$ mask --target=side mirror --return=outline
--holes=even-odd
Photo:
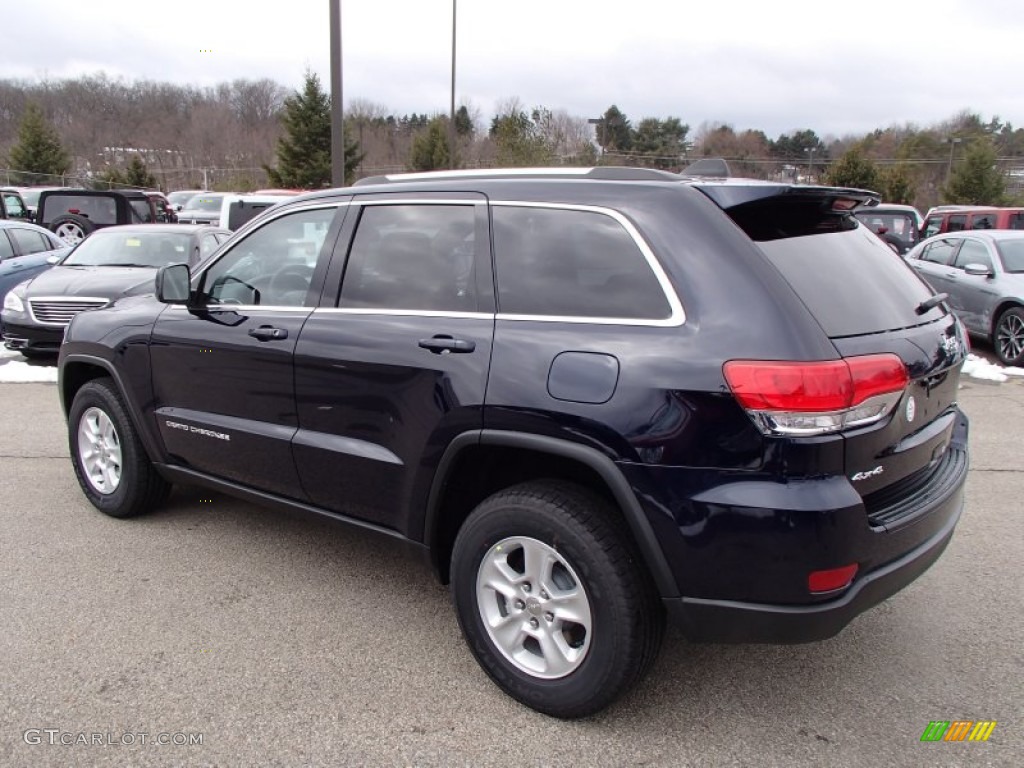
[[[180,204],[175,204],[173,207],[175,211],[175,212],[179,212],[184,209],[183,208],[183,204],[178,203]]]
[[[185,264],[173,264],[160,268],[157,272],[155,278],[155,295],[160,302],[171,304],[187,304],[191,296],[190,282],[191,278],[189,267]]]
[[[46,261],[47,264],[54,265],[60,262],[62,258],[61,256],[52,255],[47,258]]]
[[[977,263],[970,263],[964,266],[964,270],[965,274],[969,275],[990,277],[993,274],[991,269],[985,265]]]

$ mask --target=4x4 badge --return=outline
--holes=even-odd
[[[905,414],[907,422],[909,423],[913,422],[916,415],[916,403],[914,397],[910,396],[907,401],[905,409]]]
[[[871,470],[862,471],[855,474],[851,477],[852,481],[856,482],[868,479],[868,478],[882,474],[884,471],[884,467],[880,465]]]

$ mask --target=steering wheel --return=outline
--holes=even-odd
[[[283,268],[272,277],[268,287],[269,292],[276,297],[291,292],[301,291],[305,293],[310,287],[313,269],[307,266],[291,265]]]

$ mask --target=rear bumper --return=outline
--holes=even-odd
[[[677,624],[690,640],[712,642],[774,643],[796,643],[817,641],[836,635],[858,615],[896,593],[920,576],[939,558],[951,539],[963,507],[963,483],[935,513],[947,518],[944,526],[917,547],[896,560],[860,576],[842,596],[831,601],[812,605],[775,605],[683,597],[663,599],[670,619]]]

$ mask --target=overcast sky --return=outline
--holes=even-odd
[[[456,100],[478,108],[486,120],[499,102],[517,96],[528,107],[539,105],[596,118],[613,102],[630,118],[678,116],[695,130],[704,120],[763,130],[771,137],[803,127],[837,137],[910,121],[924,127],[967,109],[1024,127],[1023,7],[1019,0],[896,0],[851,3],[786,0],[458,0]],[[312,68],[329,90],[329,0],[157,0],[5,0],[0,37],[0,78],[57,79],[104,72],[111,76],[208,86],[229,79],[270,77],[291,88],[299,87],[305,68]],[[447,113],[450,89],[452,0],[342,0],[344,100],[367,99],[398,113]]]

